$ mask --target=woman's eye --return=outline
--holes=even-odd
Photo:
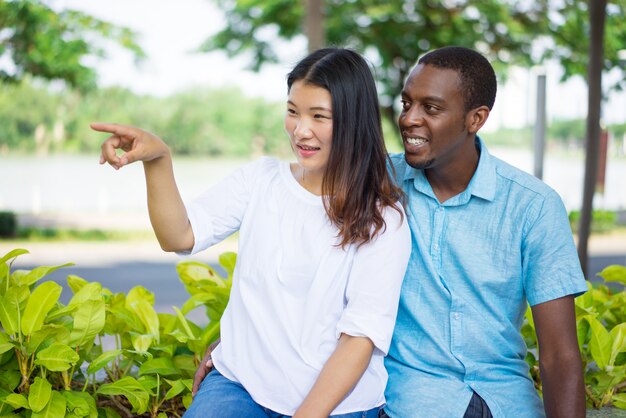
[[[320,114],[316,114],[315,113],[314,118],[319,119],[330,119],[330,117],[326,115]]]
[[[287,111],[287,113],[294,115],[296,114],[296,111],[294,109],[288,108]]]

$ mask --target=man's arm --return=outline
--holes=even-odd
[[[544,405],[545,411],[548,418],[563,417],[572,418],[585,417],[585,396],[582,363],[577,341],[574,299],[573,295],[560,298],[533,306],[532,311],[538,340],[540,371],[542,381]]]
[[[219,337],[216,341],[209,345],[202,360],[198,367],[194,377],[192,389],[192,397],[196,397],[195,396],[203,380],[213,368],[213,363],[211,355],[213,351],[217,348],[221,340]]]

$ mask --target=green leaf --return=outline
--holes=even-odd
[[[155,301],[154,294],[142,286],[135,286],[127,293],[126,298],[126,306],[131,307],[135,302],[140,301],[146,301],[151,306],[153,306]]]
[[[102,298],[98,300],[88,300],[82,303],[74,315],[74,322],[72,331],[70,337],[70,344],[79,346],[92,339],[104,328],[105,322],[105,305]]]
[[[193,295],[183,304],[182,309],[183,314],[187,314],[197,307],[205,305],[208,301],[217,301],[217,296],[213,294],[205,293],[198,293]]]
[[[624,393],[620,393],[618,394],[613,394],[611,398],[612,404],[616,407],[620,409],[626,409],[626,394]]]
[[[50,400],[52,392],[52,387],[50,383],[45,379],[39,377],[35,377],[34,382],[30,387],[30,391],[28,397],[28,401],[30,408],[35,412],[39,412],[43,410]]]
[[[121,395],[126,397],[133,407],[133,411],[139,414],[143,414],[147,410],[149,398],[149,392],[138,382],[133,377],[127,376],[117,381],[109,384],[104,384],[99,387],[96,393],[104,395]]]
[[[31,418],[57,418],[65,416],[66,408],[66,398],[57,391],[53,391],[50,401],[42,411],[33,413]]]
[[[19,330],[19,311],[17,301],[13,300],[9,300],[1,295],[0,298],[0,322],[5,332],[10,335],[15,335]]]
[[[220,264],[226,271],[230,280],[233,275],[236,263],[237,254],[233,252],[225,252],[220,255],[218,260]]]
[[[59,304],[58,304],[56,309],[53,309],[48,313],[47,318],[49,322],[62,317],[65,316],[69,316],[78,309],[78,305],[68,306],[63,306]]]
[[[196,282],[206,281],[218,287],[225,288],[227,287],[226,281],[218,275],[216,271],[211,267],[203,263],[192,261],[184,261],[177,264],[176,268],[181,280],[186,284],[191,285],[199,285]]]
[[[151,334],[141,334],[132,332],[128,334],[130,334],[133,347],[137,352],[147,352],[151,345],[154,340],[154,336]]]
[[[113,409],[109,407],[105,407],[103,408],[98,408],[98,417],[101,418],[121,418],[121,417],[118,412]]]
[[[56,342],[49,347],[37,353],[35,363],[43,366],[52,371],[63,371],[68,369],[78,361],[80,357],[72,348],[64,344]]]
[[[67,403],[67,410],[79,417],[97,417],[97,407],[94,398],[89,393],[74,391],[63,391],[62,394],[65,398]]]
[[[0,343],[0,354],[2,354],[11,350],[15,348],[15,346],[14,344],[10,342],[5,342],[7,343]]]
[[[578,346],[582,353],[583,347],[587,337],[589,333],[590,327],[588,321],[587,321],[583,319],[576,320]]]
[[[609,365],[614,365],[617,355],[622,352],[626,352],[626,323],[621,323],[616,326],[611,330],[609,334],[612,340],[611,355],[609,362]]]
[[[177,307],[173,306],[173,308],[175,311],[177,315],[179,322],[189,339],[195,339],[196,337],[190,327],[185,317],[182,313]]]
[[[598,275],[603,278],[607,282],[617,282],[623,284],[621,285],[626,285],[626,266],[616,265],[610,265],[602,270]]]
[[[15,391],[21,381],[21,375],[19,370],[10,369],[8,370],[2,370],[2,373],[0,373],[0,387],[6,388],[12,391]]]
[[[0,259],[0,263],[4,263],[11,259],[12,259],[24,254],[29,254],[29,251],[25,249],[14,249],[6,254],[1,258]]]
[[[183,396],[183,405],[187,410],[190,406],[193,398],[191,393],[189,393]]]
[[[30,355],[36,352],[41,344],[47,346],[54,342],[64,342],[69,340],[70,333],[65,326],[57,324],[45,324],[42,329],[32,334],[26,344],[27,353]]]
[[[64,267],[73,266],[75,263],[67,263],[62,265],[54,266],[43,266],[37,267],[26,274],[20,278],[20,283],[29,286],[35,283],[42,278],[48,274],[56,270]]]
[[[16,409],[19,408],[31,409],[31,408],[25,396],[22,394],[10,393],[4,400],[3,398],[3,402],[11,406]]]
[[[589,315],[584,317],[588,321],[591,328],[591,338],[589,345],[592,357],[599,369],[604,370],[609,364],[611,356],[612,339],[605,327],[592,315]]]
[[[35,289],[28,300],[24,314],[21,321],[22,333],[27,336],[42,328],[44,320],[48,312],[53,308],[60,296],[63,288],[55,282],[44,282]]]
[[[89,300],[102,300],[102,284],[95,282],[91,282],[93,283],[88,283],[80,288],[81,289],[77,291],[68,304],[68,306],[76,305],[81,304]]]
[[[176,376],[180,375],[180,370],[176,368],[171,358],[163,357],[159,357],[147,361],[142,364],[139,369],[139,375],[142,376],[142,375],[157,374],[167,376]]]
[[[163,379],[172,387],[166,392],[165,399],[167,400],[171,399],[177,396],[186,390],[190,391],[190,388],[193,383],[192,379],[183,379],[172,381],[167,379]]]
[[[159,321],[158,316],[152,305],[148,301],[140,299],[132,303],[130,307],[137,315],[144,326],[147,332],[155,336],[156,341],[159,342]]]
[[[109,351],[103,353],[95,359],[90,363],[87,369],[87,374],[92,374],[96,372],[107,365],[111,361],[117,357],[122,354],[122,350],[117,349]]]
[[[75,294],[83,287],[89,283],[88,281],[78,276],[74,275],[68,275],[67,279],[68,285],[74,294]]]
[[[146,375],[142,376],[137,379],[140,384],[149,392],[154,395],[155,392],[152,390],[155,389],[159,386],[159,382],[157,378],[157,375]]]

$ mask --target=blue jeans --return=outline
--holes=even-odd
[[[476,393],[474,392],[467,409],[464,415],[464,418],[492,418],[492,416],[489,408],[485,401]],[[383,410],[381,409],[379,416],[379,418],[390,418],[388,414]]]
[[[189,408],[184,414],[184,418],[288,418],[288,416],[277,413],[256,403],[242,385],[224,377],[214,368],[204,379]],[[334,418],[378,418],[378,407],[371,410],[330,416]]]

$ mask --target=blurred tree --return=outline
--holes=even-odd
[[[585,145],[585,176],[583,186],[583,197],[579,229],[578,252],[584,272],[586,272],[588,255],[588,243],[591,227],[593,204],[599,160],[599,143],[602,100],[611,89],[622,90],[626,85],[626,69],[620,59],[619,52],[626,44],[626,0],[564,0],[550,3],[554,6],[548,15],[549,19],[547,25],[550,42],[544,53],[544,57],[558,59],[563,69],[562,80],[575,76],[582,76],[588,84],[588,113],[586,122]],[[603,90],[602,73],[612,70],[621,72],[623,76],[616,78],[614,84],[606,86]]]
[[[603,47],[603,55],[600,61],[600,69],[607,72],[612,70],[624,73],[623,77],[618,77],[614,83],[606,86],[606,92],[613,89],[622,90],[626,85],[626,76],[624,63],[620,61],[619,52],[626,47],[626,0],[595,1],[579,0],[562,0],[550,2],[547,25],[548,44],[544,49],[543,57],[557,59],[563,68],[562,81],[578,75],[589,82],[590,43],[592,42],[591,31],[592,24],[591,20],[590,9],[603,10],[600,14],[603,19],[603,42],[599,45],[594,45],[593,48]]]
[[[575,144],[576,146],[580,146],[584,143],[585,129],[585,119],[557,119],[550,122],[548,129],[548,135],[550,139],[556,140],[562,143]]]
[[[95,86],[95,71],[84,63],[87,56],[104,56],[103,50],[97,43],[107,40],[114,42],[129,50],[139,59],[145,55],[135,41],[135,34],[127,28],[122,28],[100,20],[78,11],[71,10],[55,11],[41,0],[0,0],[0,81],[17,81],[29,74],[49,80],[62,80],[74,87],[85,89]]]
[[[453,44],[475,48],[495,58],[494,63],[500,70],[512,63],[527,63],[531,61],[531,44],[536,35],[538,22],[545,22],[544,2],[526,2],[487,0],[478,2],[466,0],[369,0],[351,1],[325,0],[324,5],[324,21],[327,44],[347,46],[368,54],[376,67],[376,76],[381,86],[381,102],[386,116],[395,121],[393,105],[401,90],[405,77],[420,55],[433,48]],[[227,23],[225,28],[205,41],[201,47],[201,51],[224,50],[230,56],[251,52],[251,68],[258,70],[265,62],[277,62],[279,57],[275,48],[275,38],[292,39],[304,33],[303,26],[307,2],[286,0],[214,0],[226,15]]]

